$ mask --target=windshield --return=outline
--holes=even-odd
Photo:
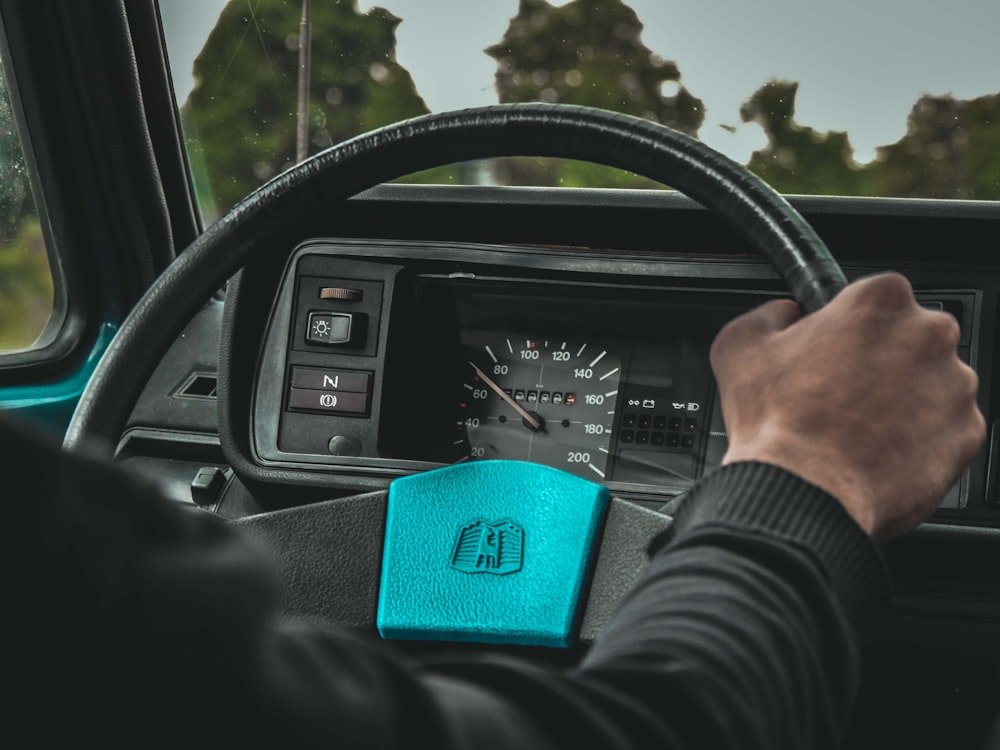
[[[995,0],[844,0],[834,3],[811,0],[553,0],[386,0],[377,5],[355,0],[171,0],[160,4],[173,80],[200,207],[206,224],[264,182],[306,156],[359,133],[414,115],[501,102],[564,102],[602,107],[656,120],[694,136],[750,168],[785,194],[1000,200],[1000,47],[994,40],[1000,24],[1000,3]],[[518,159],[446,168],[408,178],[427,182],[659,188],[636,176],[572,162]]]

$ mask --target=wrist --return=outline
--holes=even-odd
[[[801,441],[771,441],[732,442],[721,462],[723,466],[739,462],[761,462],[779,467],[797,476],[822,490],[835,499],[862,530],[870,537],[878,538],[878,525],[874,503],[869,496],[870,492],[856,474],[844,468],[844,463],[827,456],[821,456],[801,445]]]
[[[678,507],[670,533],[672,542],[680,543],[722,526],[753,535],[765,535],[780,543],[788,543],[809,551],[828,573],[830,581],[848,616],[863,637],[877,629],[889,597],[888,575],[879,548],[846,511],[842,504],[823,489],[781,466],[761,461],[739,461],[719,468],[695,484]]]

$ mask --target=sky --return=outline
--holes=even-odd
[[[767,141],[758,125],[740,123],[739,108],[763,83],[775,78],[799,81],[796,121],[821,131],[847,131],[858,162],[872,159],[878,146],[893,143],[905,133],[907,114],[921,94],[950,95],[963,99],[1000,92],[1000,0],[627,0],[644,26],[642,41],[652,52],[678,64],[683,85],[706,104],[706,119],[698,134],[707,143],[742,163]],[[493,82],[496,62],[482,51],[499,41],[518,6],[518,0],[355,0],[361,13],[380,5],[402,19],[397,29],[397,62],[409,71],[421,96],[433,112],[497,103]],[[192,85],[191,65],[227,0],[160,0],[178,102],[183,103]],[[548,0],[553,5],[562,6],[569,0]]]

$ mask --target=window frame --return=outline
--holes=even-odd
[[[53,285],[52,310],[48,320],[34,343],[27,348],[0,352],[0,374],[15,368],[27,376],[34,372],[32,365],[49,365],[62,360],[71,354],[81,333],[79,310],[71,314],[69,283],[66,271],[67,259],[65,254],[60,252],[60,246],[53,231],[47,198],[43,193],[38,162],[33,146],[20,83],[16,73],[3,17],[0,13],[0,73],[4,76],[16,133],[22,153],[36,215],[40,226]]]
[[[22,129],[30,134],[30,154],[46,222],[50,254],[54,253],[65,296],[65,315],[59,329],[48,333],[52,341],[30,352],[0,354],[0,409],[18,409],[29,419],[53,428],[59,434],[65,429],[94,369],[125,316],[158,275],[199,232],[186,166],[180,156],[179,130],[154,0],[111,0],[99,3],[65,3],[60,0],[0,0],[0,43],[23,113]]]

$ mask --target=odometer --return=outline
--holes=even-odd
[[[599,481],[605,477],[622,364],[621,352],[600,342],[554,337],[534,337],[496,332],[468,331],[463,334],[463,361],[459,386],[456,450],[457,460],[514,459],[545,464]]]

